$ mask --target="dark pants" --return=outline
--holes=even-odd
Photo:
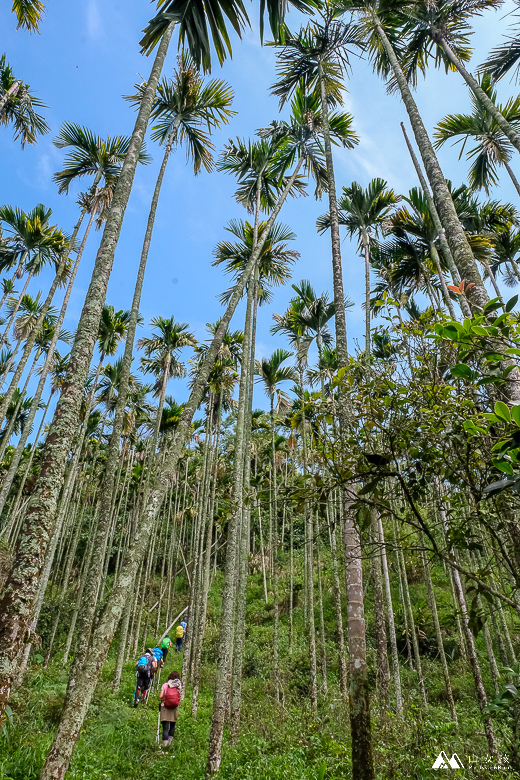
[[[141,676],[137,676],[137,687],[142,689],[146,691],[149,688],[151,680],[150,674],[148,674]]]
[[[163,660],[164,663],[166,663],[166,660],[169,648],[162,648],[163,656],[162,660]]]
[[[175,727],[176,723],[174,722],[162,721],[162,737],[164,742],[170,737],[174,737]]]
[[[176,640],[176,650],[179,651],[181,650],[183,641],[183,637],[177,637]]]

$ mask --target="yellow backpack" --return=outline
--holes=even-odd
[[[179,625],[176,630],[176,637],[178,638],[182,638],[184,633],[184,630],[182,626],[180,625]]]

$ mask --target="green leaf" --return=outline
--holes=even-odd
[[[514,295],[506,304],[505,308],[506,312],[510,312],[516,305],[518,301],[519,297],[518,295]]]
[[[459,363],[450,369],[451,373],[454,377],[459,378],[470,380],[474,378],[475,374],[472,370],[468,365],[463,363]]]
[[[514,405],[516,406],[512,406],[510,411],[512,420],[520,427],[520,405]]]
[[[487,338],[488,334],[486,329],[484,327],[480,326],[473,326],[472,328],[472,332],[476,334]]]
[[[507,475],[512,476],[514,472],[512,465],[507,461],[493,461],[493,465],[498,469]]]
[[[380,478],[376,478],[365,485],[358,491],[358,495],[360,496],[365,495],[372,492],[375,488],[380,480]]]
[[[489,301],[484,307],[484,311],[487,313],[494,311],[502,307],[503,303],[501,298],[494,298]]]
[[[502,420],[506,422],[511,422],[511,415],[508,407],[505,403],[501,401],[497,401],[495,404],[494,409],[495,414]]]

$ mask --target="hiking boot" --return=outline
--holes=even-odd
[[[169,740],[167,739],[168,740],[163,740],[163,746],[166,747],[169,745]]]
[[[168,739],[166,744],[169,746],[172,742],[173,740],[173,736],[170,736]]]

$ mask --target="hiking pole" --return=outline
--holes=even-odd
[[[159,704],[158,721],[157,729],[156,740],[157,744],[159,744],[160,725],[160,706]]]

